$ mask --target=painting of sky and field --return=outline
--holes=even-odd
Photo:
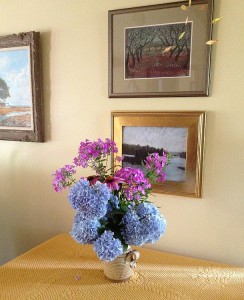
[[[141,168],[143,171],[142,161],[144,161],[147,155],[154,152],[162,153],[163,149],[171,153],[172,157],[169,164],[165,167],[166,179],[169,181],[184,182],[186,177],[186,170],[187,128],[165,127],[136,127],[124,126],[123,130],[122,153],[124,157],[123,163],[123,167],[130,167]]]
[[[30,62],[29,47],[18,47],[14,48],[4,48],[0,49],[0,128],[5,129],[31,130],[33,128],[32,121],[32,102],[31,83]]]
[[[163,24],[137,27],[125,28],[125,69],[125,79],[139,79],[162,78],[189,77],[191,69],[191,50],[192,30],[193,22],[181,23]]]

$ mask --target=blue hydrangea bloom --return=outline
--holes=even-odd
[[[89,182],[85,179],[80,179],[77,183],[70,188],[68,198],[70,202],[72,207],[80,212],[80,216],[84,219],[95,219],[93,218],[100,219],[106,214],[108,201],[111,196],[111,192],[108,187],[104,184],[98,181],[92,187]]]
[[[151,203],[147,202],[143,202],[138,205],[136,209],[136,213],[141,217],[143,217],[149,214],[154,215],[159,214],[159,211],[157,207]]]
[[[159,215],[151,216],[147,216],[144,221],[143,223],[145,224],[145,236],[147,236],[145,243],[154,243],[160,239],[161,237],[165,232],[167,224],[165,218],[161,215],[157,214]]]
[[[115,195],[114,194],[111,198],[111,200],[110,200],[112,205],[114,206],[112,207],[116,207],[114,208],[119,209],[119,200],[117,196]]]
[[[94,250],[99,258],[100,259],[104,261],[111,261],[122,254],[123,254],[123,246],[120,240],[113,237],[114,233],[113,232],[109,230],[105,230],[103,234],[94,242]]]
[[[126,244],[131,245],[136,245],[141,246],[144,242],[144,236],[142,233],[142,227],[140,221],[140,217],[139,217],[134,209],[129,209],[122,219],[122,221],[125,226],[124,231],[123,229],[122,234],[125,240]]]
[[[117,196],[115,195],[111,195],[111,197],[108,203],[107,208],[107,215],[110,212],[115,208],[115,209],[119,209],[119,200]]]
[[[98,227],[102,226],[101,225],[100,223],[97,219],[89,220],[83,219],[79,212],[78,212],[75,217],[71,233],[70,233],[74,240],[81,244],[89,244],[93,243],[98,236]]]
[[[123,218],[122,221],[124,225],[123,235],[125,242],[129,245],[135,245],[140,246],[145,243],[153,243],[160,239],[160,238],[164,233],[166,229],[166,221],[164,217],[160,214],[157,208],[152,208],[153,204],[147,205],[150,203],[144,203],[139,205],[134,209],[129,209]]]

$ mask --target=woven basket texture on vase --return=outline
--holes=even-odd
[[[139,256],[139,252],[136,250],[129,250],[116,258],[116,259],[110,262],[103,262],[104,268],[104,273],[107,278],[112,281],[117,282],[125,281],[129,280],[133,273],[133,270],[136,266],[136,261],[138,260]]]

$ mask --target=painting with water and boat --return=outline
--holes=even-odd
[[[123,155],[122,166],[125,167],[139,168],[144,171],[145,169],[143,162],[148,155],[155,152],[162,153],[164,150],[170,154],[170,159],[164,170],[166,174],[166,181],[162,183],[156,183],[152,185],[152,189],[153,193],[158,193],[200,198],[202,189],[202,176],[203,156],[205,121],[205,112],[199,111],[176,112],[146,111],[116,111],[112,113],[112,136],[118,147],[118,157]],[[118,167],[114,156],[113,160],[115,169]]]
[[[170,163],[165,168],[166,180],[171,181],[179,181],[177,182],[185,181],[186,167],[186,158],[187,136],[187,128],[165,127],[135,127],[123,127],[123,136],[122,153],[124,158],[123,161],[123,167],[132,167],[144,169],[143,162],[148,155],[155,152],[161,153],[164,151],[170,152],[171,156]]]

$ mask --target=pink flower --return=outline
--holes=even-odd
[[[110,190],[119,190],[120,188],[119,184],[124,182],[125,181],[121,178],[115,176],[111,176],[111,175],[107,177],[104,182]]]
[[[93,176],[88,176],[86,179],[89,181],[91,186],[96,184],[97,181],[100,181],[101,177],[100,179],[100,176],[92,175]]]

